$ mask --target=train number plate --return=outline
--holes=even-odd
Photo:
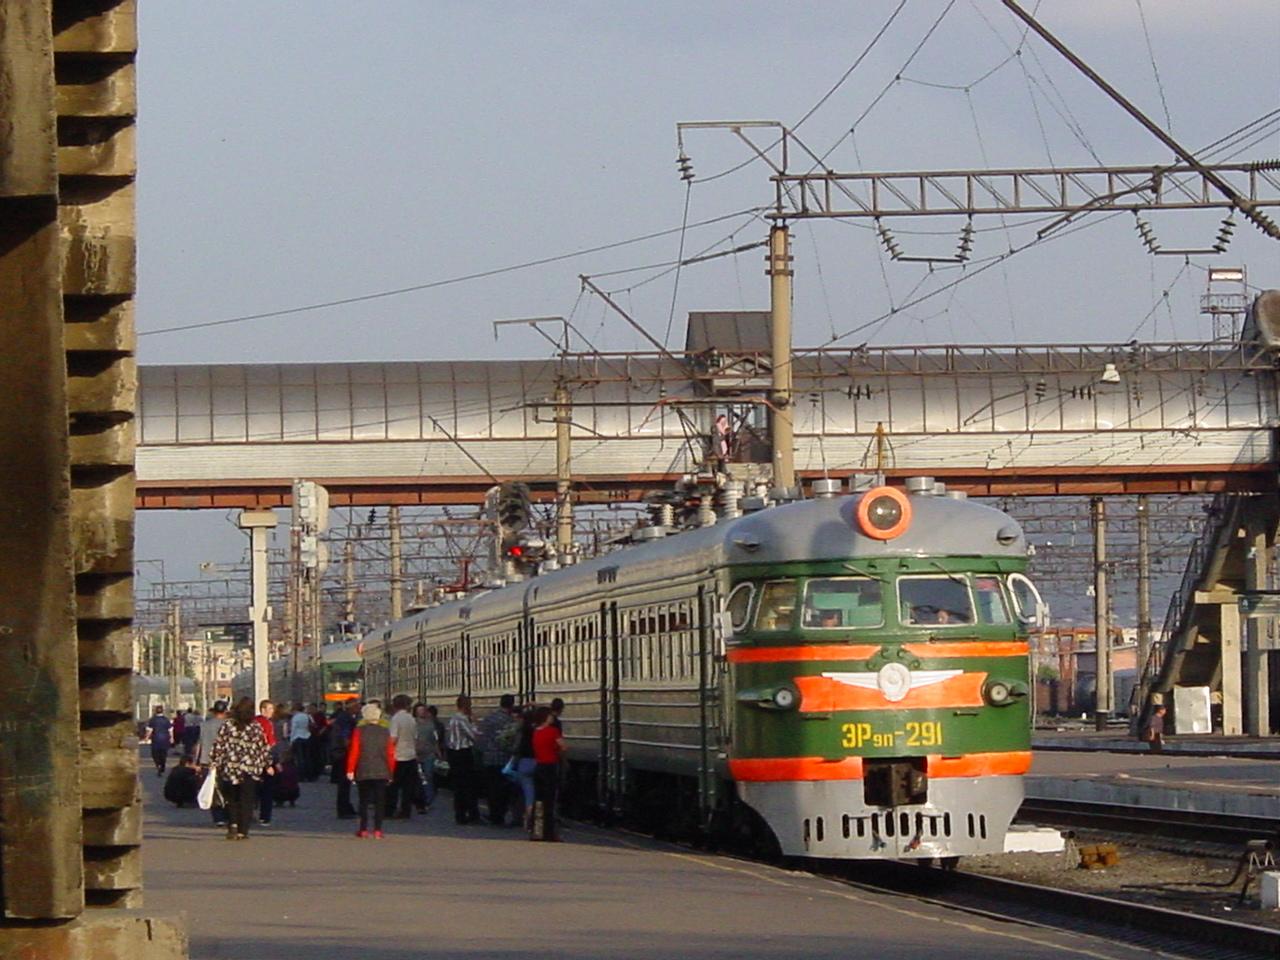
[[[912,747],[921,748],[942,746],[943,740],[943,730],[941,721],[908,721],[899,729],[882,728],[867,722],[841,724],[841,745],[846,749]]]

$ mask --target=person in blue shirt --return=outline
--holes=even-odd
[[[156,766],[158,778],[164,776],[169,752],[172,746],[172,723],[165,713],[165,707],[157,706],[152,717],[146,723],[147,732],[144,741],[150,744],[152,759]]]

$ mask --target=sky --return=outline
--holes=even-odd
[[[765,239],[772,188],[767,167],[727,130],[689,130],[682,139],[696,177],[690,186],[678,177],[677,122],[777,119],[837,171],[878,171],[1169,163],[1171,153],[993,0],[861,0],[857,3],[671,2],[622,3],[274,2],[168,0],[139,6],[139,361],[144,364],[542,357],[549,347],[526,329],[492,327],[499,318],[567,316],[597,349],[643,349],[643,341],[577,280],[590,274],[657,337],[680,345],[687,311],[767,307],[768,283],[760,249],[683,268],[645,267]],[[1142,248],[1130,214],[1093,218],[944,291],[963,271],[891,262],[866,223],[805,222],[794,230],[796,346],[841,345],[1200,339],[1210,332],[1198,309],[1208,265],[1245,266],[1254,287],[1280,286],[1280,246],[1241,221],[1223,257],[1152,257]],[[1280,106],[1280,5],[1271,0],[1026,0],[1050,30],[1183,144],[1198,151]],[[138,557],[171,556],[175,565],[238,558],[244,535],[206,516],[141,514]],[[1208,246],[1223,214],[1213,211],[1147,216],[1166,248]],[[979,219],[971,268],[1030,241],[1038,225],[1013,217]],[[889,224],[904,254],[950,254],[961,226],[955,218]],[[1271,125],[1260,143],[1250,137],[1216,161],[1280,158],[1280,126]],[[564,256],[656,234],[655,238],[578,256]],[[323,309],[298,308],[368,297]]]

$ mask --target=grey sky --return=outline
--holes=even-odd
[[[418,285],[679,227],[686,191],[675,169],[677,121],[758,118],[795,122],[831,88],[898,5],[896,0],[836,4],[714,3],[188,2],[140,4],[139,252],[141,363],[470,358],[540,355],[546,347],[530,333],[510,330],[495,344],[490,320],[570,312],[601,348],[639,348],[639,338],[580,290],[577,277],[674,259],[679,235],[478,281],[350,306],[168,335],[148,331]],[[1011,59],[1023,30],[996,0],[911,0],[864,63],[799,130],[804,140],[838,169],[896,170],[1091,163],[1166,163],[1170,154],[1034,37]],[[1197,312],[1207,264],[1246,265],[1255,286],[1280,286],[1278,245],[1239,222],[1233,248],[1221,259],[1150,258],[1141,247],[1129,214],[1027,252],[875,329],[873,343],[1194,338],[1207,332]],[[1058,0],[1040,5],[1039,16],[1081,56],[1162,124],[1166,118],[1142,26],[1144,13],[1174,135],[1195,149],[1280,106],[1280,3],[1258,0]],[[816,345],[958,275],[883,261],[874,233],[862,226],[823,222],[796,229],[796,344]],[[683,270],[675,303],[674,341],[689,310],[765,306],[769,294],[760,250]],[[772,196],[766,168],[755,162],[734,175],[691,189],[690,223],[761,206]],[[672,276],[636,287],[656,270],[601,280],[659,337],[672,310]],[[1220,215],[1171,213],[1149,217],[1167,247],[1211,243]],[[701,132],[685,140],[699,177],[748,158],[727,132]],[[893,228],[905,253],[952,252],[959,222],[938,222]],[[688,232],[686,256],[736,232],[735,244],[764,238],[765,223],[743,216]],[[981,220],[975,262],[1028,240],[1035,227]],[[143,516],[139,556],[165,551],[174,531],[194,522]],[[1280,135],[1273,133],[1238,159],[1280,158]],[[902,66],[943,11],[947,14],[908,68]],[[891,84],[850,139],[849,126]],[[226,548],[239,555],[240,534],[227,530]]]

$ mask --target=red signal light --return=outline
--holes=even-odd
[[[519,558],[523,556],[524,552],[523,547],[517,544],[508,548],[507,555],[512,558]]]

